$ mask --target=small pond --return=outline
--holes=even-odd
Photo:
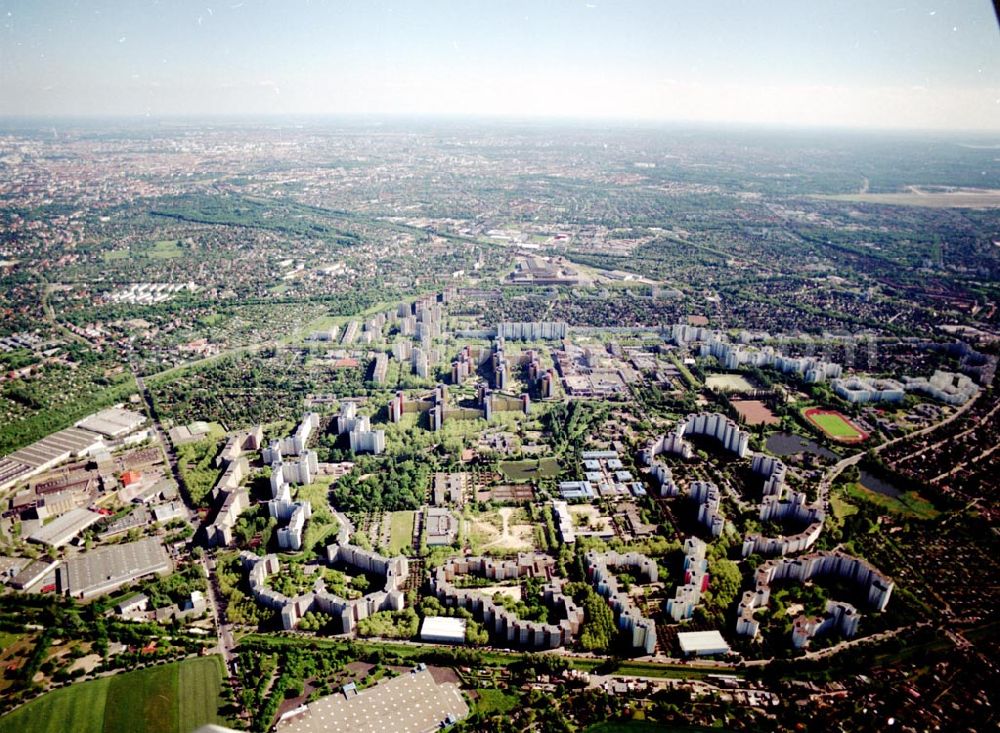
[[[876,476],[863,469],[860,472],[860,485],[864,488],[877,493],[893,498],[898,498],[905,492],[892,483]]]
[[[780,456],[787,456],[802,453],[811,453],[830,460],[839,460],[840,456],[812,440],[787,432],[780,432],[771,435],[766,442],[766,449],[773,454]]]

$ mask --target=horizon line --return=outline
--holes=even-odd
[[[901,134],[976,135],[1000,135],[1000,128],[967,128],[880,126],[744,120],[724,120],[705,118],[668,118],[525,114],[396,112],[253,112],[215,113],[194,112],[152,115],[144,113],[122,114],[64,114],[0,113],[0,126],[31,123],[58,124],[92,122],[163,123],[226,123],[316,121],[350,120],[379,124],[385,121],[430,122],[458,122],[530,124],[597,125],[613,127],[675,127],[679,126],[745,128],[763,131],[827,132]]]

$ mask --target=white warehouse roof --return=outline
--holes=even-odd
[[[678,639],[682,652],[685,656],[692,655],[709,655],[730,653],[730,647],[718,630],[710,631],[688,632],[678,633]]]
[[[420,637],[422,641],[450,643],[465,643],[466,619],[437,616],[429,616],[424,619],[420,633]]]
[[[77,427],[112,438],[117,438],[137,430],[146,420],[144,415],[130,410],[119,408],[109,408],[91,415],[76,423]]]

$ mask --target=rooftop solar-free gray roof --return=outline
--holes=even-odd
[[[138,541],[101,548],[70,559],[59,570],[60,590],[76,597],[89,597],[109,592],[126,583],[150,574],[166,572],[171,568],[170,559],[158,538],[147,538]]]
[[[437,684],[427,670],[407,673],[376,685],[348,698],[342,693],[325,697],[308,704],[304,712],[278,723],[277,733],[408,733],[425,733],[438,729],[450,714],[456,721],[468,715],[468,707],[454,684]]]
[[[28,465],[34,468],[41,466],[65,456],[74,455],[91,447],[100,442],[101,437],[95,433],[78,428],[68,428],[52,434],[11,454],[8,458]]]

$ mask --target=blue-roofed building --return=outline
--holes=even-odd
[[[586,460],[590,460],[594,459],[599,460],[605,460],[618,458],[618,453],[613,450],[592,450],[588,451],[583,451],[581,454],[582,459]]]
[[[594,499],[594,492],[592,484],[588,481],[564,481],[559,484],[559,491],[563,499]]]

